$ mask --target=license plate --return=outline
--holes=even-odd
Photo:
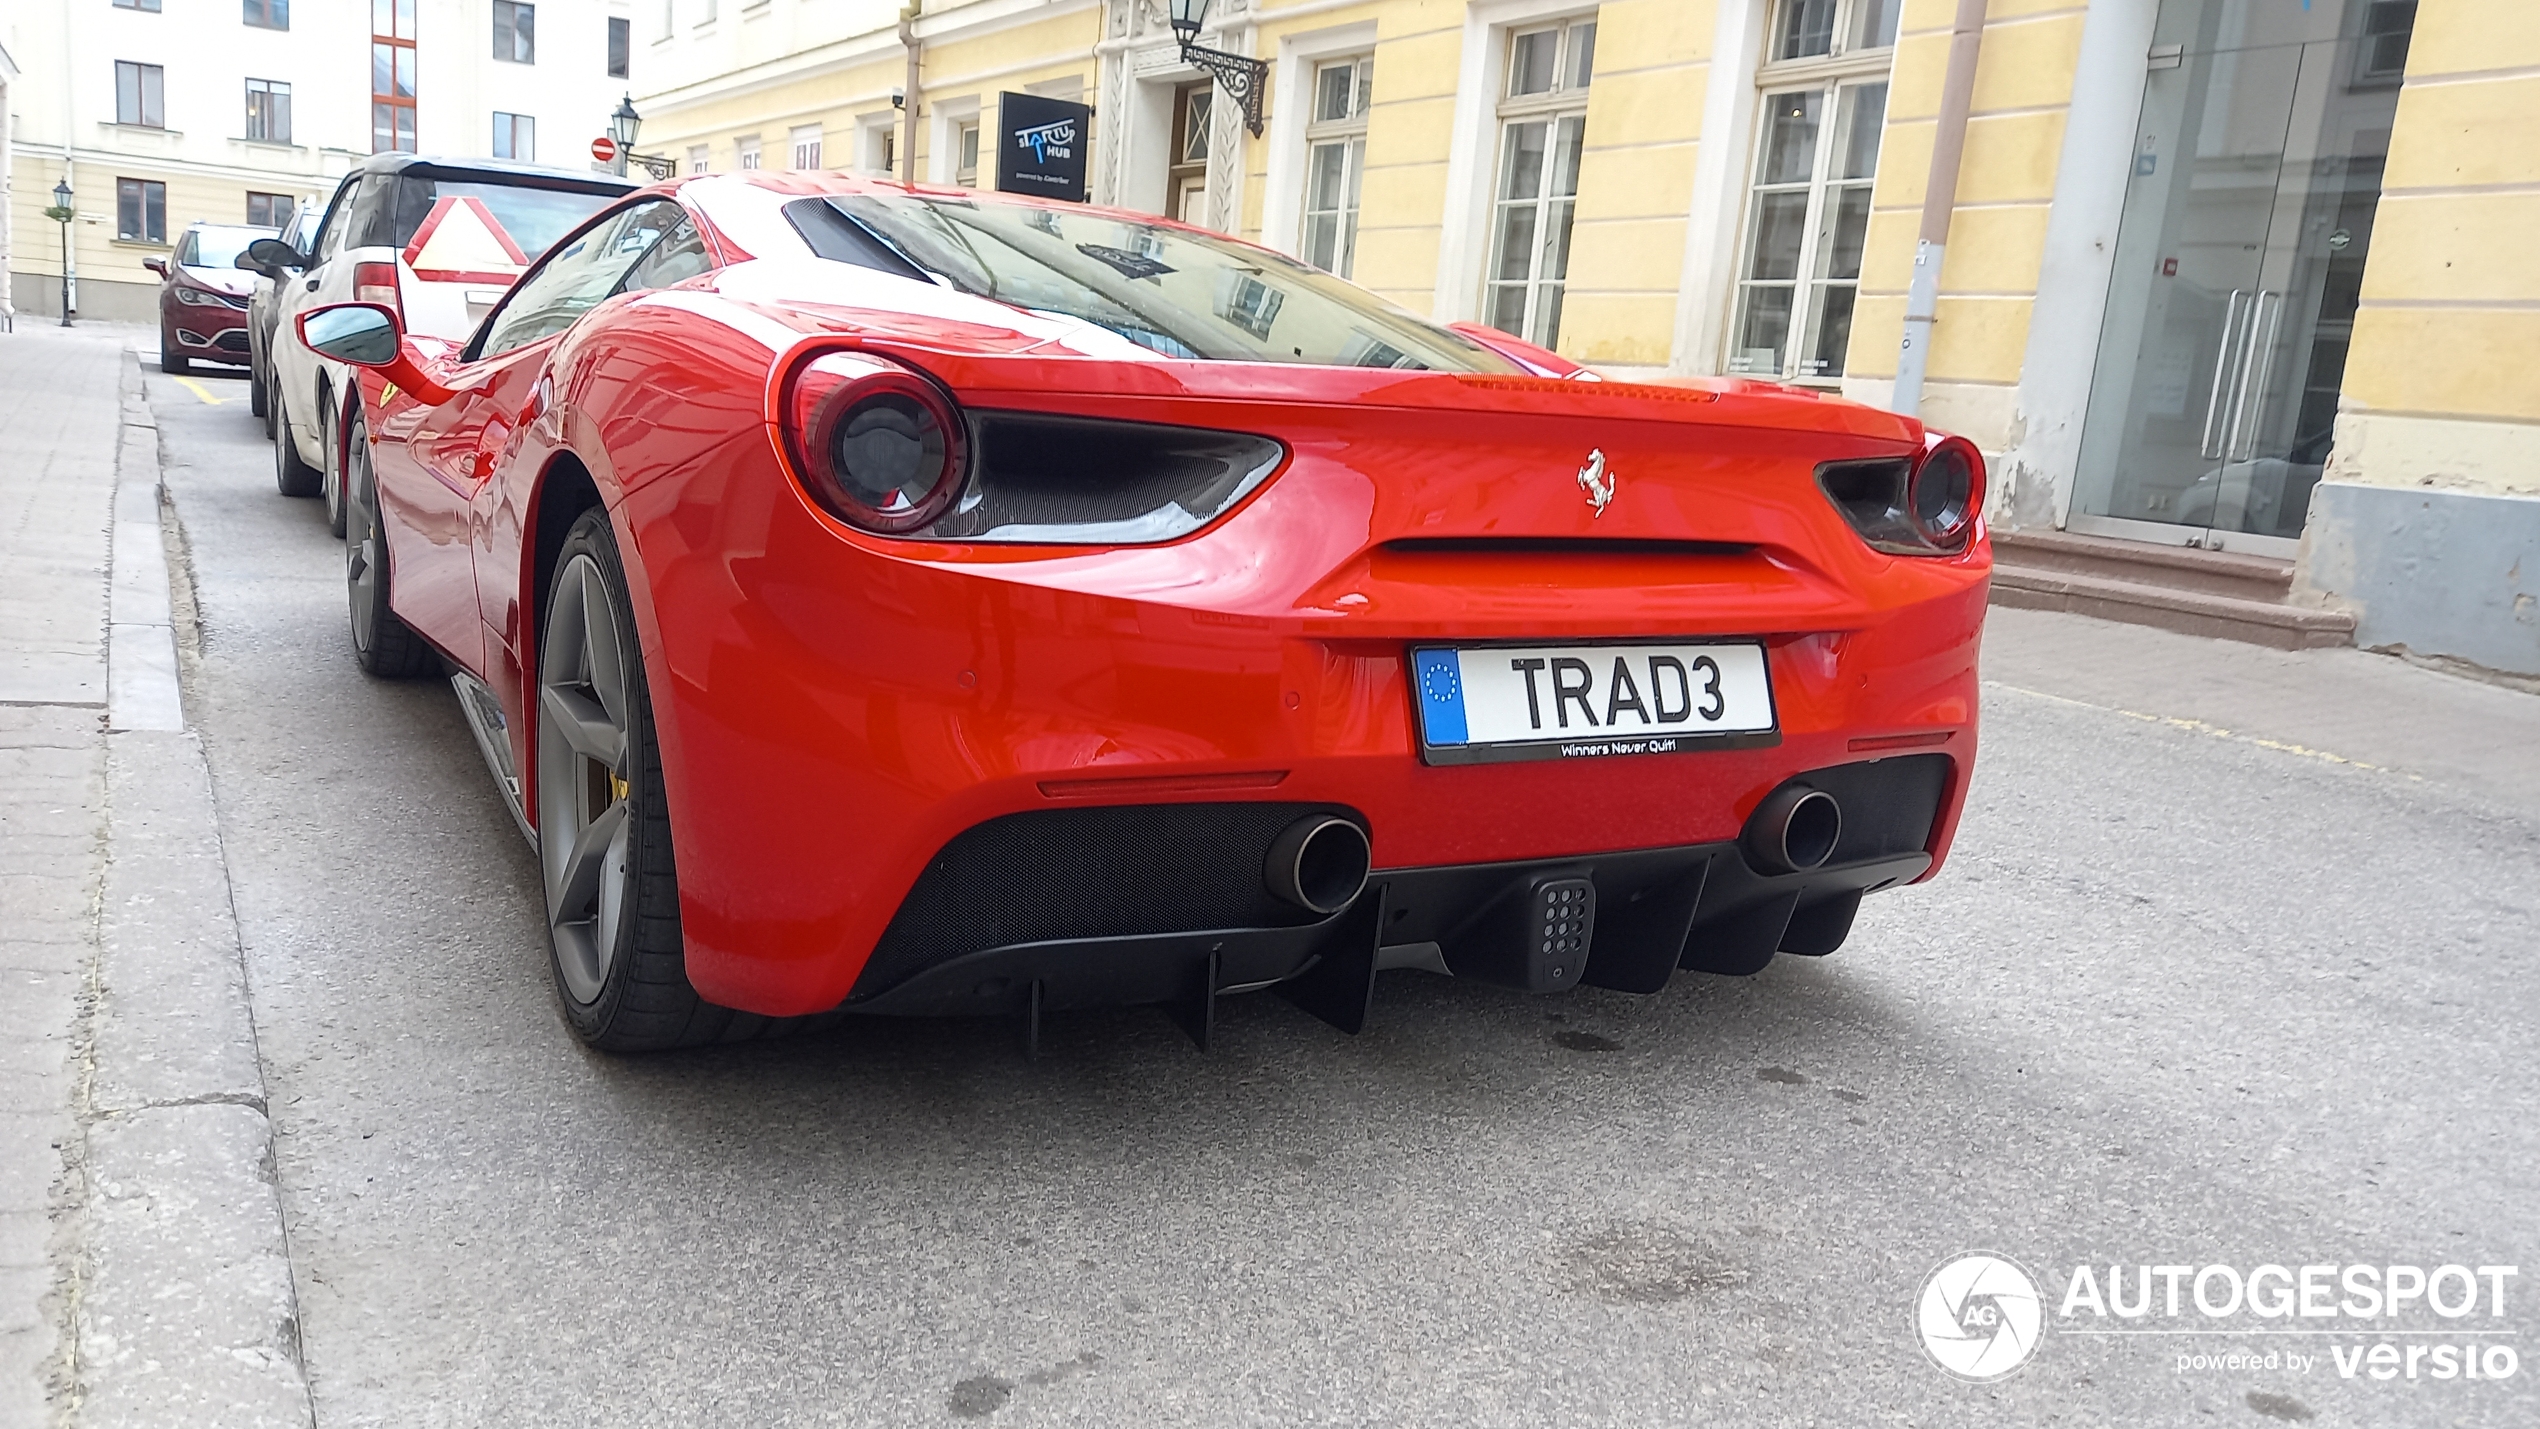
[[[1694,643],[1606,644],[1529,647],[1418,648],[1410,652],[1424,759],[1434,764],[1658,754],[1775,744],[1779,739],[1764,647],[1753,640]]]

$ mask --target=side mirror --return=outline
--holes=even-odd
[[[143,259],[141,265],[146,269],[155,273],[164,278],[168,275],[168,264],[166,259],[154,256]]]
[[[260,267],[279,280],[279,270],[298,270],[308,265],[305,256],[290,245],[275,238],[259,238],[249,244],[238,266],[243,267]]]
[[[304,346],[324,357],[381,372],[389,381],[429,406],[447,402],[454,394],[426,369],[426,356],[404,332],[401,319],[394,310],[381,304],[357,302],[326,305],[301,314],[296,320],[297,335]]]
[[[403,333],[399,316],[383,305],[368,303],[345,303],[316,308],[298,317],[299,334],[304,344],[319,355],[361,367],[384,368],[398,361]]]
[[[255,260],[251,254],[241,252],[232,263],[234,268],[263,275],[271,276],[268,266]]]

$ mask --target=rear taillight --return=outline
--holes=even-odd
[[[1871,547],[1892,554],[1925,556],[1957,554],[1965,549],[1977,524],[1983,500],[1984,462],[1976,447],[1962,438],[1947,437],[1926,448],[1919,460],[1896,458],[1830,463],[1817,469],[1817,480],[1826,497]]]
[[[1937,548],[1953,551],[1963,548],[1975,522],[1982,495],[1983,459],[1969,441],[1952,437],[1929,449],[1914,469],[1908,485],[1907,511],[1916,530]]]
[[[831,514],[860,529],[887,535],[907,535],[935,522],[961,493],[968,452],[961,418],[951,399],[930,381],[905,367],[861,355],[831,354],[810,361],[794,374],[783,401],[783,435],[789,461],[808,493]]]
[[[402,315],[397,265],[392,262],[361,262],[353,265],[353,301],[383,305]]]
[[[1173,541],[1216,521],[1272,477],[1288,455],[1282,442],[1249,433],[1022,411],[966,409],[927,375],[870,352],[833,352],[806,360],[781,383],[774,408],[786,461],[810,496],[837,518],[872,533],[960,543],[1060,545],[1142,545]]]

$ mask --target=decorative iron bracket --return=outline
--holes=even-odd
[[[1263,133],[1263,91],[1270,64],[1265,60],[1236,54],[1182,40],[1180,49],[1181,59],[1208,73],[1240,106],[1249,132],[1257,138]]]
[[[626,157],[631,165],[641,165],[654,181],[663,181],[676,176],[676,160],[668,155],[648,155],[629,152]]]

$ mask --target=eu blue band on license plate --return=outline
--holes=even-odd
[[[1780,738],[1765,652],[1760,640],[1693,640],[1657,642],[1613,642],[1534,646],[1428,647],[1411,650],[1411,671],[1424,761],[1440,764],[1673,753],[1778,744]]]

